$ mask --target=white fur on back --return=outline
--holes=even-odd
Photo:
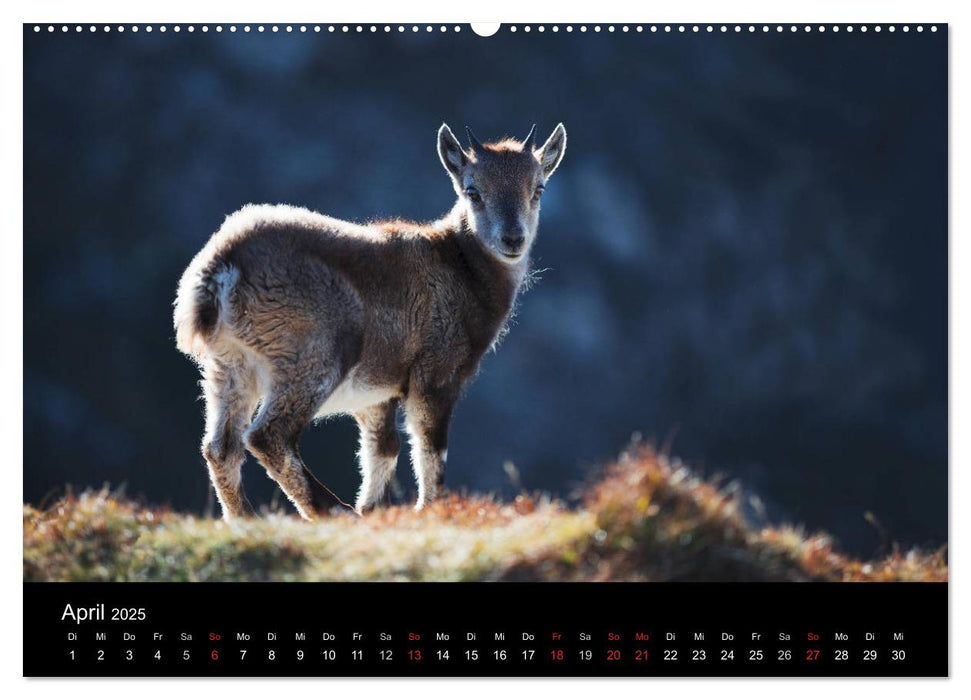
[[[379,243],[387,239],[386,234],[374,227],[354,223],[330,217],[308,209],[284,204],[247,204],[226,218],[214,240],[221,245],[262,226],[283,224],[324,231],[332,235],[352,236],[366,239]]]

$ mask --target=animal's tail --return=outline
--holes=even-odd
[[[238,268],[223,261],[208,259],[201,261],[193,261],[185,272],[180,282],[174,306],[174,322],[177,346],[180,351],[198,360],[208,355],[211,342],[218,332],[229,311],[229,300],[239,276]]]

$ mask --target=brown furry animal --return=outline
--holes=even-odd
[[[403,403],[418,491],[417,510],[434,497],[443,480],[450,417],[463,385],[476,371],[481,357],[501,332],[528,269],[529,252],[537,231],[542,190],[564,154],[567,136],[561,123],[542,147],[535,147],[535,128],[525,140],[480,144],[469,131],[471,148],[464,150],[446,124],[438,132],[438,154],[450,177],[459,200],[441,220],[426,224],[396,221],[357,225],[291,206],[249,205],[230,215],[190,264],[180,280],[174,315],[178,349],[195,359],[201,368],[206,406],[206,429],[202,449],[225,519],[253,513],[241,485],[241,466],[248,448],[307,520],[332,502],[333,496],[307,470],[297,448],[302,431],[317,417],[337,413],[353,414],[359,425],[362,482],[355,506],[360,513],[382,501],[395,469],[400,443],[395,424],[396,409]]]

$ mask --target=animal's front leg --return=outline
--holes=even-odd
[[[410,440],[411,460],[418,487],[418,495],[415,509],[420,510],[429,502],[435,499],[444,483],[445,464],[447,455],[447,440],[450,421],[455,401],[455,394],[449,391],[420,396],[409,397],[406,406],[406,425]]]

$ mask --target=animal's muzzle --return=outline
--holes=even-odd
[[[522,231],[514,231],[512,232],[503,233],[500,239],[507,253],[517,255],[522,251],[526,240],[525,235]]]

